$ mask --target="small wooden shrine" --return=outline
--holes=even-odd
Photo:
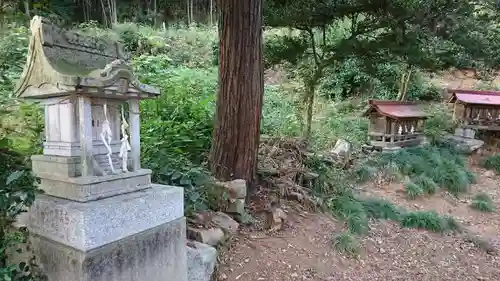
[[[490,131],[500,131],[500,91],[488,91],[468,90],[448,89],[447,92],[451,94],[448,102],[454,104],[454,110],[453,115],[455,120],[459,121],[463,129],[468,129]]]
[[[419,145],[423,142],[424,138],[421,132],[423,123],[427,116],[422,109],[420,104],[412,102],[391,101],[383,100],[369,100],[369,108],[365,111],[364,116],[368,116],[370,120],[369,125],[368,134],[371,145],[380,148],[386,149]]]

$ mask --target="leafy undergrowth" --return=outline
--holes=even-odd
[[[493,212],[495,209],[494,203],[490,196],[487,194],[482,192],[475,195],[471,203],[471,207],[477,210],[484,212]]]

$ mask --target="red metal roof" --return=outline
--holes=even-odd
[[[390,117],[395,119],[402,118],[416,118],[423,119],[427,117],[427,115],[422,109],[421,104],[416,103],[412,102],[390,101],[382,100],[369,100],[369,109],[365,113],[365,115],[369,114],[371,111],[376,110],[379,114]]]
[[[468,104],[492,105],[500,105],[500,91],[488,91],[466,90],[447,90],[452,93],[449,102],[452,103],[457,102],[457,101]]]

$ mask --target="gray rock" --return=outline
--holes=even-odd
[[[352,151],[352,144],[346,140],[344,139],[338,139],[336,143],[334,148],[332,149],[331,154],[338,156],[345,157],[349,156]]]
[[[210,281],[215,268],[217,257],[217,250],[209,245],[193,241],[188,243],[187,248],[187,255],[188,277],[188,281]]]
[[[476,139],[464,137],[453,135],[449,135],[444,137],[445,139],[453,144],[460,150],[466,153],[472,153],[480,148],[484,145],[484,141]]]
[[[217,246],[220,242],[224,240],[224,232],[220,228],[200,229],[191,227],[187,227],[187,236],[189,239],[213,246]]]
[[[212,222],[218,227],[222,229],[223,231],[227,233],[234,234],[238,232],[239,225],[240,224],[233,219],[233,218],[226,214],[222,212],[218,212],[214,214],[212,218]]]
[[[237,199],[231,200],[230,198],[229,203],[229,205],[227,211],[227,213],[242,215],[245,211],[245,199]]]
[[[246,181],[242,179],[236,179],[236,180],[225,182],[218,182],[217,185],[221,186],[223,189],[227,191],[230,199],[242,199],[246,198],[247,192],[247,188]]]

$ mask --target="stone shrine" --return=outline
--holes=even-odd
[[[119,44],[99,38],[89,37],[54,26],[41,17],[34,17],[31,23],[31,36],[27,62],[16,92],[17,97],[38,101],[45,108],[45,138],[43,154],[32,156],[33,171],[40,179],[40,186],[46,193],[39,196],[29,211],[28,227],[30,231],[34,250],[42,269],[50,281],[187,281],[186,248],[186,226],[183,208],[183,188],[151,184],[151,170],[142,169],[140,165],[140,130],[139,103],[140,99],[155,98],[160,94],[158,89],[139,82],[125,61],[125,57]]]

